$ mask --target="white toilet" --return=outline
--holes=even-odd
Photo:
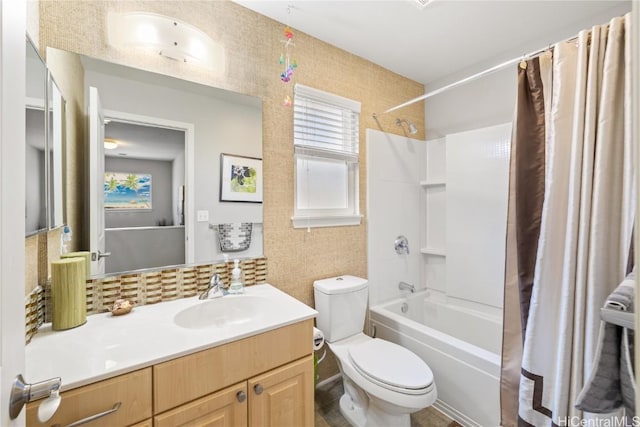
[[[358,427],[367,427],[410,426],[410,414],[433,404],[438,396],[432,372],[425,362],[412,352],[396,344],[381,339],[368,337],[363,332],[368,296],[368,280],[352,276],[342,276],[314,281],[315,308],[319,313],[317,317],[317,326],[324,334],[326,341],[338,360],[343,380],[345,392],[340,401],[340,411],[352,425]]]

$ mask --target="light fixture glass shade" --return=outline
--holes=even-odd
[[[116,149],[118,146],[118,144],[116,140],[110,139],[108,138],[104,140],[104,148],[110,150]]]
[[[108,43],[112,46],[119,48],[127,48],[131,47],[149,49],[155,53],[169,58],[199,65],[213,71],[221,73],[225,70],[225,59],[224,48],[209,37],[206,33],[191,25],[173,18],[157,14],[144,12],[131,12],[125,13],[109,12],[107,19],[108,37]]]

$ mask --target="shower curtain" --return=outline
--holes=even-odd
[[[580,33],[576,41],[557,43],[552,50],[519,66],[518,95],[512,146],[504,315],[503,368],[501,383],[502,425],[547,426],[569,425],[568,421],[591,417],[574,408],[575,401],[592,368],[600,320],[599,311],[608,295],[625,277],[631,243],[635,202],[630,107],[630,19],[629,15]]]

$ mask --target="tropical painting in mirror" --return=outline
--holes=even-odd
[[[104,205],[105,209],[114,210],[129,210],[152,209],[152,200],[151,196],[152,180],[151,174],[112,172],[106,172],[104,183]]]

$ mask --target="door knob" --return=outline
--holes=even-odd
[[[27,384],[20,373],[15,379],[11,389],[10,398],[10,409],[9,414],[11,419],[17,418],[25,404],[29,402],[37,400],[44,397],[50,397],[52,400],[43,411],[42,418],[45,418],[47,414],[50,416],[46,419],[40,421],[45,422],[52,416],[60,402],[60,397],[58,393],[61,386],[61,379],[59,377],[31,384]]]
[[[256,384],[254,387],[254,392],[258,395],[262,394],[263,390],[263,388],[260,384]]]
[[[92,252],[91,256],[91,260],[94,261],[98,261],[102,258],[109,257],[111,254],[111,252],[105,252],[103,253],[98,250],[97,252]]]
[[[236,395],[238,401],[240,402],[244,402],[246,399],[246,393],[243,391],[238,391]]]

